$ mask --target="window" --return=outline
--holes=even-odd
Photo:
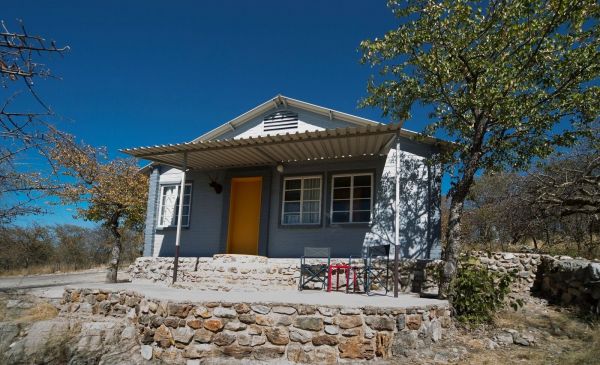
[[[159,210],[158,227],[177,227],[177,222],[179,207],[179,194],[180,184],[173,184],[171,185],[162,185],[161,189]],[[192,184],[185,184],[184,197],[183,202],[184,200],[182,215],[182,226],[189,226],[190,211]]]
[[[332,179],[331,223],[368,223],[371,219],[373,178],[373,174],[350,174],[346,175],[334,175]]]
[[[282,225],[319,224],[321,217],[321,200],[322,180],[321,176],[309,176],[303,177],[284,178],[282,206]]]

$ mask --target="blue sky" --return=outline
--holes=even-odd
[[[397,22],[383,1],[254,1],[250,2],[146,1],[105,1],[99,2],[65,1],[44,2],[20,0],[3,4],[1,18],[14,28],[16,19],[22,19],[31,34],[40,34],[72,49],[63,57],[53,57],[44,60],[61,79],[38,82],[37,88],[44,99],[61,116],[57,126],[90,144],[107,147],[112,156],[119,156],[117,149],[145,145],[188,141],[280,93],[295,98],[383,122],[379,109],[357,109],[358,101],[366,95],[366,83],[373,70],[359,63],[358,46],[361,40],[376,37],[397,26]],[[69,208],[57,207],[51,215],[21,218],[17,223],[25,224],[34,220],[42,224],[73,222]],[[427,121],[425,111],[417,110],[404,127],[420,131]]]

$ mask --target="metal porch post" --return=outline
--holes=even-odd
[[[174,264],[173,279],[173,283],[175,283],[177,279],[178,265],[180,245],[181,233],[182,218],[185,186],[186,179],[187,161],[187,152],[183,152],[183,162],[181,178],[181,182],[179,194],[179,203],[178,208],[177,227],[176,232],[175,253]]]
[[[398,272],[399,268],[399,259],[400,241],[399,236],[400,214],[399,210],[400,204],[399,200],[400,196],[400,188],[399,184],[400,180],[399,175],[400,144],[399,131],[396,137],[395,164],[395,236],[394,259],[394,297],[398,297],[399,276]]]

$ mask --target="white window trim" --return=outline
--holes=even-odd
[[[306,225],[317,226],[321,224],[322,214],[323,183],[323,179],[322,175],[308,175],[306,176],[294,176],[284,177],[283,182],[282,188],[281,203],[281,214],[280,221],[282,226],[301,226]],[[306,223],[302,222],[303,213],[304,191],[304,179],[313,179],[318,177],[319,181],[319,197],[318,204],[319,208],[318,212],[319,216],[318,222],[314,223]],[[287,180],[301,180],[300,193],[300,223],[284,223],[285,207],[285,196],[286,188],[285,188]]]
[[[157,209],[158,209],[157,216],[157,229],[161,229],[174,228],[178,226],[176,224],[170,225],[161,225],[162,219],[161,209],[163,202],[162,203],[163,195],[163,191],[166,187],[170,187],[177,186],[178,188],[182,185],[179,183],[174,183],[161,183],[159,186],[159,199]],[[183,219],[182,222],[182,227],[188,228],[190,224],[191,216],[192,205],[193,183],[185,183],[185,187],[189,186],[190,192],[190,198],[187,224],[183,224]],[[174,209],[176,209],[176,215],[178,211],[177,204]],[[178,193],[177,199],[179,199],[179,191]]]
[[[350,173],[348,174],[338,174],[332,175],[331,182],[331,189],[330,212],[330,224],[334,225],[343,224],[371,224],[373,217],[373,198],[375,181],[374,180],[374,173]],[[371,177],[370,207],[369,212],[370,210],[369,222],[362,221],[358,222],[353,222],[352,219],[354,208],[353,210],[354,178],[356,176],[367,176],[367,175]],[[333,211],[334,193],[334,182],[336,177],[351,177],[350,192],[349,221],[345,222],[334,222],[333,217],[334,209]]]

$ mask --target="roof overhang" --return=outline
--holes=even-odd
[[[203,140],[186,143],[135,148],[122,150],[126,154],[158,163],[178,167],[183,166],[184,155],[187,155],[187,167],[196,170],[211,170],[225,168],[272,165],[283,163],[340,159],[386,155],[391,147],[395,136],[413,133],[402,130],[400,124],[379,124],[289,134],[261,136],[237,139],[215,140]]]

